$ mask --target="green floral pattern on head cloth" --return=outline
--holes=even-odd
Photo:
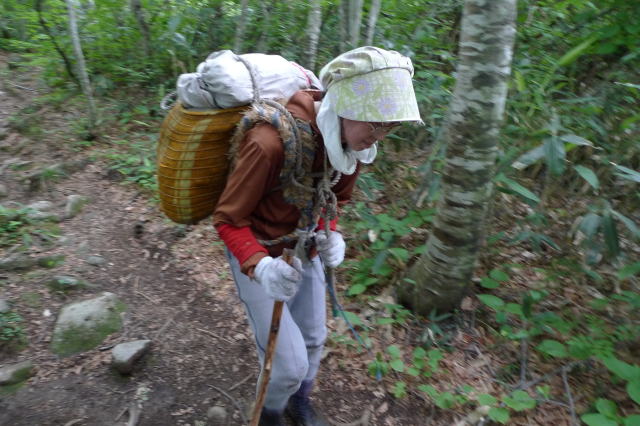
[[[396,68],[390,68],[359,75],[336,82],[327,93],[338,115],[345,118],[358,121],[379,122],[402,121],[421,121],[411,81],[410,73],[406,69]]]

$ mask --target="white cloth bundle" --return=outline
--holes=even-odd
[[[178,98],[185,107],[197,109],[221,109],[250,104],[254,98],[254,89],[250,73],[246,66],[239,57],[248,62],[253,70],[261,99],[275,99],[288,98],[293,95],[296,91],[304,89],[322,89],[322,85],[316,76],[310,71],[297,64],[277,55],[268,55],[256,53],[237,55],[229,50],[222,50],[209,55],[206,60],[198,65],[197,72],[180,75],[177,82],[177,88]]]

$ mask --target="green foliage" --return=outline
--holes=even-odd
[[[9,311],[7,312],[0,312],[0,347],[7,346],[18,343],[22,343],[26,337],[24,330],[20,324],[21,324],[23,320],[21,316],[14,312]]]
[[[110,168],[124,176],[126,181],[134,183],[155,194],[157,188],[156,173],[156,164],[155,160],[156,152],[152,137],[151,135],[138,134],[139,140],[133,141],[119,140],[114,143],[119,147],[110,150],[105,156],[110,164]]]

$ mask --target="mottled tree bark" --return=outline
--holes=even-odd
[[[360,39],[360,30],[361,26],[362,14],[363,0],[349,0],[349,39],[350,47],[353,48],[358,47]]]
[[[256,46],[256,52],[267,53],[269,46],[269,39],[271,20],[271,8],[275,7],[276,2],[272,0],[264,1],[261,2],[261,19],[262,23],[260,27],[261,27],[261,33]]]
[[[427,315],[433,310],[446,311],[458,305],[470,284],[480,244],[491,194],[499,131],[503,116],[515,36],[516,0],[466,0],[463,14],[456,85],[448,116],[446,136],[447,144],[446,162],[443,174],[442,194],[431,234],[428,239],[426,252],[408,272],[409,282],[402,283],[399,292],[401,302],[410,306],[416,312]]]
[[[381,7],[381,0],[372,0],[371,6],[368,17],[368,21],[366,41],[366,45],[373,45],[373,39],[375,34],[375,30],[378,17]]]
[[[73,70],[71,62],[64,51],[57,42],[50,29],[47,23],[42,14],[43,8],[44,0],[36,0],[34,5],[38,15],[38,20],[40,25],[50,39],[55,49],[58,53],[64,62],[67,73],[72,80],[80,87],[80,84],[78,79]]]
[[[309,14],[308,21],[308,26],[309,42],[307,54],[308,54],[308,60],[306,65],[309,70],[314,71],[316,59],[317,49],[319,38],[322,18],[321,5],[321,0],[313,0]]]
[[[92,132],[95,127],[96,121],[96,109],[94,101],[92,89],[90,83],[88,74],[85,63],[77,26],[76,11],[77,4],[75,0],[66,0],[69,18],[69,30],[73,45],[76,58],[77,70],[82,90],[86,97],[88,102],[89,126],[89,131]]]
[[[242,45],[248,17],[248,0],[241,0],[241,14],[239,17],[237,25],[236,30],[234,45],[233,49],[234,53],[238,54],[242,53]]]
[[[348,0],[340,0],[338,4],[338,10],[339,32],[339,45],[340,53],[344,52],[346,49],[347,40],[348,36],[348,26],[349,28],[348,19]]]
[[[144,17],[142,6],[140,0],[130,0],[130,8],[139,26],[143,41],[143,48],[146,58],[150,58],[151,54],[151,39],[149,27]]]

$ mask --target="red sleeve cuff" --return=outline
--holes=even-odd
[[[249,227],[235,227],[229,224],[221,224],[216,226],[216,229],[220,237],[230,251],[238,260],[241,265],[248,259],[255,254],[261,252],[268,254],[268,252],[266,248],[259,244]]]
[[[316,231],[324,230],[325,228],[325,223],[324,218],[320,217]],[[337,218],[330,221],[329,226],[331,231],[336,231],[337,227]]]

